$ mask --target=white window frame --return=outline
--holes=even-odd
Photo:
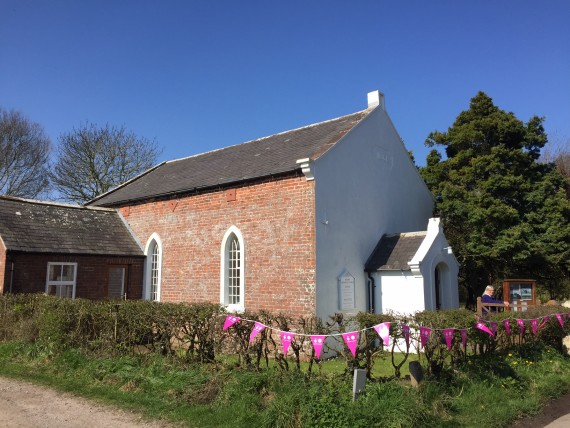
[[[153,233],[148,240],[145,249],[146,260],[145,265],[145,275],[143,295],[143,300],[151,300],[151,295],[153,274],[152,270],[153,266],[153,256],[152,252],[153,248],[153,243],[156,243],[158,250],[158,265],[156,295],[157,297],[155,301],[159,302],[161,299],[162,273],[162,269],[163,249],[162,242],[158,234]]]
[[[222,240],[220,252],[220,303],[225,306],[228,312],[243,312],[245,308],[245,248],[243,236],[240,230],[236,226],[231,226],[226,232]],[[228,303],[228,297],[229,279],[228,275],[229,263],[229,245],[231,241],[229,237],[236,236],[239,246],[239,251],[238,251],[240,262],[239,282],[240,286],[239,297],[239,302],[236,304],[232,304]]]
[[[75,300],[76,291],[76,287],[77,269],[78,263],[74,262],[48,262],[46,276],[46,283],[45,294],[48,294],[50,286],[56,286],[56,296],[62,297],[60,289],[61,286],[72,286],[72,294],[71,298]],[[73,280],[69,280],[65,281],[61,280],[50,280],[50,270],[52,266],[59,266],[63,269],[63,266],[74,266],[73,273]]]

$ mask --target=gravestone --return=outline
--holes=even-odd
[[[423,370],[420,363],[417,361],[413,361],[409,363],[410,378],[412,386],[417,387],[418,387],[421,382],[423,379]]]

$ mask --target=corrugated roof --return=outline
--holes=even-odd
[[[316,159],[328,150],[373,110],[367,109],[353,114],[282,133],[194,156],[163,163],[136,178],[101,196],[90,201],[87,205],[104,206],[113,206],[130,201],[134,201],[210,188],[248,180],[291,172],[301,168],[295,161],[303,158]]]
[[[381,270],[410,270],[408,263],[413,257],[426,236],[427,232],[411,232],[387,235],[383,235],[365,265],[365,271],[370,272]]]
[[[0,196],[0,236],[8,250],[41,253],[78,254],[133,256],[144,256],[143,252],[116,211],[111,209],[89,208],[70,205],[58,204]]]

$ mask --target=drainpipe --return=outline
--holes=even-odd
[[[11,269],[10,284],[9,291],[11,295],[12,293],[13,280],[14,270],[14,262],[11,262]]]
[[[376,288],[374,279],[372,276],[370,272],[368,272],[368,291],[369,301],[368,308],[370,313],[375,313],[375,288]]]

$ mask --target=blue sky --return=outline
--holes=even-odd
[[[156,140],[164,149],[160,160],[179,158],[277,133],[365,109],[367,92],[378,89],[385,93],[387,110],[409,150],[414,152],[417,164],[424,165],[428,150],[423,143],[431,130],[446,130],[479,89],[488,93],[499,107],[512,112],[525,121],[534,115],[546,117],[545,127],[552,140],[570,139],[570,2],[565,0],[533,1],[526,0],[436,1],[211,1],[0,0],[0,107],[20,111],[43,126],[55,145],[59,136],[88,121],[98,124],[122,125],[141,136]]]

